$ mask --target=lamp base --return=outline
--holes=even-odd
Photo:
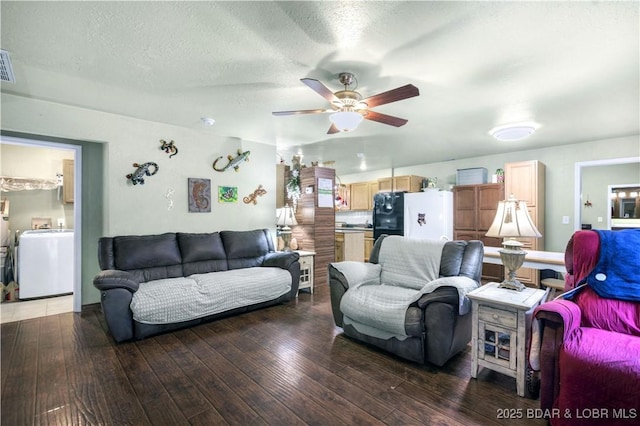
[[[500,283],[498,287],[507,289],[511,290],[520,291],[524,290],[526,287],[521,282],[516,279],[510,280],[511,279],[506,279],[501,283]]]
[[[518,291],[523,291],[526,287],[515,278],[516,271],[523,265],[526,254],[520,247],[513,244],[509,245],[510,246],[505,245],[505,249],[499,251],[503,265],[507,268],[508,272],[507,276],[503,282],[498,287]]]
[[[289,227],[289,230],[284,230],[284,227],[281,232],[281,236],[283,240],[284,246],[282,250],[282,251],[287,252],[292,251],[290,245],[292,237],[292,233]]]

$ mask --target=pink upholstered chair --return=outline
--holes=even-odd
[[[586,416],[607,415],[607,418],[591,419],[589,424],[631,424],[640,421],[640,302],[600,297],[591,287],[587,286],[573,296],[572,300],[559,299],[542,305],[536,309],[534,315],[539,321],[541,340],[539,359],[540,369],[540,406],[548,414],[552,425],[581,424],[586,420]],[[567,273],[565,280],[565,290],[571,290],[583,281],[600,261],[600,234],[595,231],[577,231],[568,243],[565,254]],[[640,255],[632,254],[633,271],[630,276],[640,276]],[[628,248],[640,254],[640,245]],[[630,284],[640,289],[640,279]],[[627,234],[636,238],[640,234]]]

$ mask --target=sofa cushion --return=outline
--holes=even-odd
[[[228,270],[227,255],[220,235],[217,231],[213,233],[177,233],[177,239],[182,256],[184,275],[187,276],[198,273],[205,273]]]
[[[171,266],[181,264],[181,254],[177,244],[176,235],[173,233],[164,233],[166,234],[138,236],[119,236],[113,238],[114,265],[116,269],[128,271],[133,270]]]
[[[291,276],[286,269],[264,267],[240,269],[203,274],[152,281],[140,284],[138,291],[132,296],[131,307],[134,320],[147,324],[166,324],[182,322],[268,301],[273,300],[291,291]]]
[[[234,269],[261,266],[265,256],[270,250],[270,245],[265,230],[255,230],[251,231],[221,231],[220,234],[226,251],[228,264],[229,269]]]

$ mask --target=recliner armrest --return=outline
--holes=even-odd
[[[328,269],[330,281],[333,278],[339,281],[344,287],[346,289],[360,285],[373,284],[379,284],[380,282],[381,267],[379,264],[367,263],[352,261],[344,261],[342,262],[338,262],[330,263]]]
[[[579,306],[573,302],[568,300],[556,300],[546,303],[544,303],[536,308],[533,315],[538,319],[553,325],[556,329],[560,325],[563,329],[563,339],[575,330],[580,327],[581,319],[581,310]]]
[[[418,299],[417,304],[420,309],[424,309],[428,305],[431,303],[437,302],[450,304],[458,308],[459,300],[459,295],[457,290],[453,287],[448,287],[444,286],[436,289],[432,292],[423,295]]]
[[[135,294],[139,287],[139,282],[135,279],[134,275],[122,270],[103,270],[96,275],[93,280],[94,286],[100,290],[108,290],[118,288],[124,288]]]
[[[284,269],[289,269],[291,265],[295,262],[299,260],[299,253],[295,252],[270,252],[266,255],[262,265],[264,267],[278,267]]]

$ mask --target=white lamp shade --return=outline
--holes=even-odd
[[[277,219],[277,226],[293,226],[298,225],[292,208],[290,207],[285,207],[280,209],[280,213]]]
[[[512,194],[507,200],[499,201],[497,212],[493,222],[486,235],[489,237],[505,238],[528,237],[540,237],[542,236],[534,224],[527,210],[526,202],[517,200]]]
[[[347,131],[354,130],[360,123],[363,119],[363,117],[360,113],[352,111],[341,111],[330,115],[329,118],[332,123],[341,131]]]

